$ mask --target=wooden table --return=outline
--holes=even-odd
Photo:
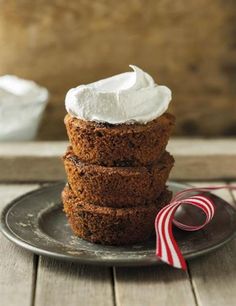
[[[7,306],[37,306],[56,305],[81,306],[85,305],[108,306],[115,305],[119,306],[176,305],[185,306],[198,305],[209,306],[236,305],[236,243],[235,239],[220,249],[210,254],[188,262],[188,270],[185,272],[165,266],[134,268],[120,268],[94,267],[62,262],[35,255],[16,246],[0,234],[0,306]],[[66,142],[47,142],[45,143],[11,144],[1,144],[0,149],[0,204],[1,210],[7,202],[24,193],[40,187],[41,185],[65,178],[60,157],[66,146]],[[236,179],[236,140],[226,140],[209,141],[203,140],[173,139],[170,144],[169,148],[176,158],[176,166],[172,174],[172,179],[179,180],[198,186],[227,183],[232,184]],[[236,192],[221,190],[216,193],[234,205],[236,202]]]

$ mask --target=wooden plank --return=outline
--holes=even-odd
[[[15,158],[24,157],[36,157],[34,158],[43,157],[58,157],[62,155],[68,145],[68,142],[64,141],[40,141],[36,142],[2,142],[0,148],[0,156],[3,158],[11,157]]]
[[[174,156],[176,161],[173,169],[171,173],[171,179],[180,180],[211,180],[230,179],[234,179],[236,175],[235,171],[236,167],[236,139],[189,139],[177,138],[170,141],[167,148]]]
[[[108,306],[114,305],[112,280],[112,276],[110,268],[77,265],[75,264],[57,261],[47,258],[40,258],[38,270],[35,305],[38,306],[52,305],[63,306],[67,305],[72,306],[85,305]]]
[[[236,294],[235,290],[236,286],[236,260],[235,256],[236,252],[236,239],[234,239],[225,246],[218,250],[212,253],[189,262],[189,269],[195,294],[199,305],[214,306],[223,305],[228,306],[235,305],[236,298]],[[215,193],[231,203],[234,203],[230,192],[226,190],[220,190]],[[207,182],[203,184],[194,184],[199,186],[206,185],[204,186],[211,185]]]
[[[34,255],[16,246],[8,240],[0,233],[0,300],[1,300],[0,304],[4,306],[20,306],[18,305],[30,306],[32,297],[33,296],[35,275],[34,259]],[[16,197],[37,187],[36,185],[0,185],[0,211],[6,203],[12,200]]]
[[[167,149],[174,155],[176,162],[171,174],[170,178],[176,180],[205,180],[228,179],[235,179],[236,175],[235,171],[236,167],[236,139],[223,139],[213,140],[193,139],[171,138]],[[65,179],[65,174],[61,157],[66,149],[68,142],[31,142],[27,143],[2,143],[0,147],[0,181],[10,182],[11,181],[53,181]]]
[[[22,142],[20,143],[2,143],[0,147],[0,181],[6,182],[13,181],[13,182],[18,181],[28,182],[35,181],[55,181],[65,179],[65,174],[61,157],[66,149],[68,143],[64,142]]]
[[[172,306],[195,305],[195,301],[190,282],[186,273],[180,270],[174,269],[167,266],[152,266],[154,267],[132,268],[133,269],[125,268],[115,268],[115,284],[116,302],[117,306],[129,305],[141,306],[145,305],[146,306],[159,305]]]

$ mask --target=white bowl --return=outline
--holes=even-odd
[[[49,98],[49,93],[47,89],[43,87],[38,86],[36,90],[26,96],[22,95],[12,94],[5,90],[1,88],[0,89],[0,141],[29,141],[35,139],[41,119]]]

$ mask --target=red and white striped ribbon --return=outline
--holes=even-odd
[[[156,254],[161,260],[174,267],[179,268],[186,270],[186,263],[184,258],[174,238],[172,230],[172,224],[183,230],[190,231],[195,231],[201,229],[207,225],[211,221],[214,216],[215,210],[215,206],[211,198],[206,196],[204,193],[205,192],[213,190],[226,189],[236,189],[236,186],[217,186],[215,187],[191,188],[178,192],[168,205],[161,209],[157,215],[155,220],[156,240]],[[174,219],[175,213],[178,207],[182,205],[182,204],[194,206],[198,208],[204,212],[206,218],[203,224],[199,225],[188,225],[180,222]],[[200,192],[200,194],[194,195],[190,195],[191,192]]]

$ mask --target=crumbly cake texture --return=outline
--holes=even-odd
[[[105,123],[98,123],[75,118],[67,114],[64,121],[66,126],[68,136],[74,152],[81,161],[106,166],[136,166],[152,164],[152,163],[160,158],[165,150],[169,138],[175,122],[175,117],[168,113],[166,113],[156,119],[146,124],[125,124],[113,125]]]
[[[77,156],[74,153],[70,146],[64,156],[64,164],[69,184],[78,200],[100,206],[121,207],[144,206],[154,202],[161,193],[165,187],[170,171],[174,163],[174,159],[166,150],[162,155],[160,160],[148,166],[132,167],[108,167],[90,164],[81,162]]]
[[[73,232],[79,237],[91,242],[96,243],[114,245],[120,245],[138,243],[146,240],[154,233],[154,222],[156,215],[160,209],[168,203],[171,199],[172,193],[166,189],[160,195],[153,203],[147,206],[134,207],[130,208],[117,208],[98,206],[80,201],[67,184],[62,193],[62,198],[65,212],[67,216]]]

